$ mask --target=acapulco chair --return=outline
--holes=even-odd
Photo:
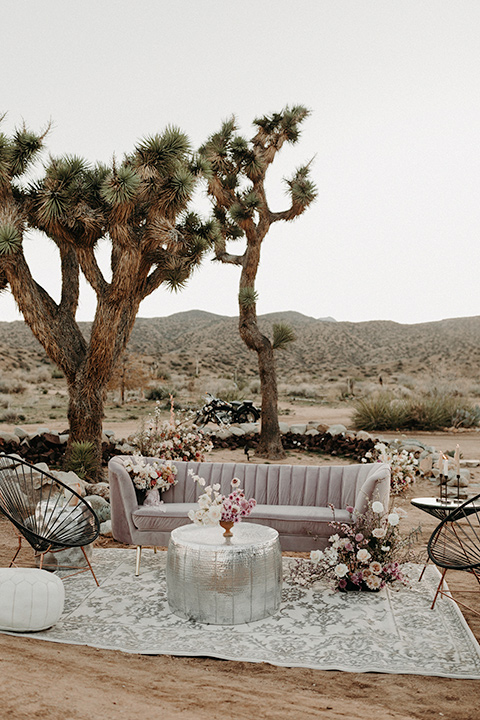
[[[50,474],[15,456],[0,455],[0,510],[15,526],[18,536],[18,547],[9,566],[13,566],[22,546],[22,536],[30,544],[39,560],[39,568],[43,567],[45,553],[56,553],[69,548],[80,548],[86,561],[86,566],[76,566],[69,568],[81,572],[90,570],[97,586],[98,582],[84,548],[98,538],[100,526],[97,515],[86,501],[74,490]]]
[[[448,570],[466,571],[472,574],[480,585],[480,493],[466,501],[450,512],[434,530],[428,542],[427,548],[429,559],[442,570],[441,577],[431,608],[433,609],[439,594],[454,600],[451,594],[443,589],[444,579]],[[480,612],[454,599],[458,604],[477,614]],[[469,590],[461,592],[474,592]]]

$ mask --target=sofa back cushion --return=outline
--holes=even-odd
[[[220,492],[227,495],[231,490],[231,480],[235,477],[239,479],[247,497],[254,497],[260,505],[291,505],[325,507],[330,503],[338,509],[343,509],[348,505],[355,506],[359,491],[372,471],[380,466],[370,464],[338,466],[299,466],[264,464],[226,463],[199,463],[175,461],[178,484],[162,495],[162,499],[165,503],[196,502],[203,489],[188,474],[189,469],[206,480],[206,485],[220,484]]]

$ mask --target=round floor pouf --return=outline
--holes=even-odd
[[[0,568],[0,630],[23,632],[38,631],[49,628],[58,621],[63,611],[65,595],[63,583],[60,578],[44,570],[32,568]]]

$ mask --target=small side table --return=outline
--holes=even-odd
[[[234,525],[232,538],[225,538],[221,526],[210,526],[184,525],[172,531],[168,548],[166,577],[168,602],[172,612],[185,619],[191,619],[200,623],[228,625],[252,622],[274,614],[280,606],[282,583],[282,558],[278,532],[272,528],[258,524],[241,522]]]
[[[456,498],[442,499],[438,497],[420,497],[411,499],[411,504],[416,507],[439,519],[441,522],[446,516],[460,505],[466,501],[466,498],[458,500]]]

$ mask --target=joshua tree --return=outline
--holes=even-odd
[[[287,107],[280,112],[254,120],[257,131],[250,142],[236,134],[237,126],[234,118],[224,122],[219,132],[211,136],[199,152],[210,164],[211,173],[208,182],[208,193],[214,205],[214,214],[221,227],[221,235],[215,244],[215,258],[220,261],[241,266],[239,288],[239,332],[246,346],[257,353],[261,386],[262,402],[261,431],[257,455],[275,459],[285,456],[279,432],[277,384],[274,357],[274,347],[282,347],[293,338],[284,325],[274,329],[274,342],[260,332],[257,321],[255,281],[260,260],[261,244],[273,223],[281,220],[290,221],[302,214],[316,196],[316,187],[309,178],[309,163],[297,169],[286,182],[291,201],[289,209],[274,213],[269,207],[265,189],[266,173],[284,143],[295,143],[300,135],[299,126],[310,113],[302,106]],[[246,249],[240,256],[227,251],[227,241],[246,238]]]
[[[9,287],[26,322],[51,359],[64,372],[69,392],[68,418],[70,429],[67,459],[73,443],[90,441],[94,443],[97,466],[100,471],[102,423],[106,387],[129,339],[140,302],[163,283],[172,290],[181,288],[213,239],[215,223],[202,224],[198,217],[186,211],[201,166],[191,156],[188,138],[176,128],[170,127],[161,134],[144,139],[121,163],[91,166],[77,157],[50,158],[42,178],[29,184],[23,179],[43,147],[46,133],[36,134],[22,127],[10,137],[0,134],[0,290]],[[28,229],[42,230],[57,247],[61,269],[61,297],[58,303],[34,280],[23,251],[23,238]],[[75,320],[79,297],[80,269],[96,294],[97,305],[89,339],[83,336]],[[107,276],[100,268],[95,251],[100,240],[110,243],[110,270]]]

